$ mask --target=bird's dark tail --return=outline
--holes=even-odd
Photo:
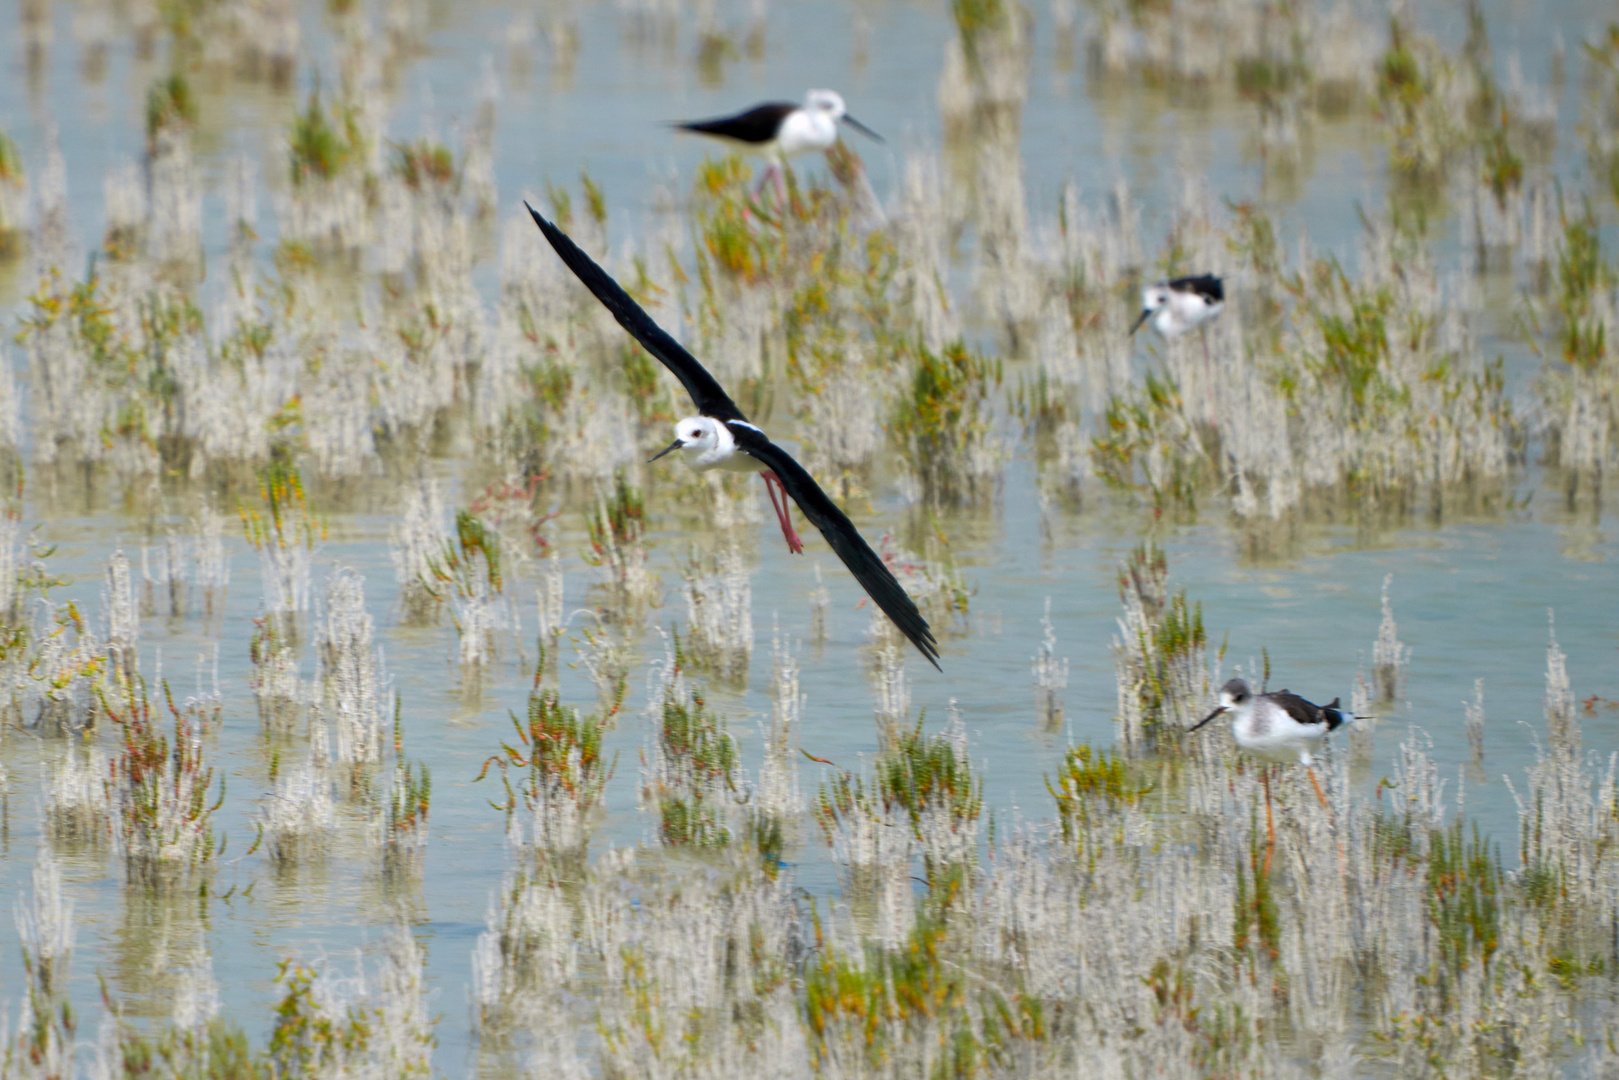
[[[1341,698],[1335,697],[1331,702],[1321,708],[1321,714],[1329,731],[1335,730],[1346,722],[1357,719],[1371,719],[1371,717],[1357,717],[1348,710],[1341,708]]]

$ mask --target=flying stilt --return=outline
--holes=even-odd
[[[1267,762],[1297,762],[1304,765],[1323,808],[1328,805],[1318,780],[1311,769],[1312,751],[1319,748],[1326,735],[1349,719],[1360,719],[1340,707],[1338,697],[1325,706],[1319,706],[1285,690],[1254,695],[1245,679],[1232,678],[1220,689],[1218,706],[1190,730],[1195,731],[1224,714],[1231,713],[1233,736],[1240,749]],[[1261,766],[1261,776],[1266,802],[1268,840],[1265,867],[1267,875],[1275,840],[1267,766]]]
[[[1198,276],[1183,277],[1146,286],[1142,294],[1143,309],[1130,331],[1132,335],[1150,318],[1155,330],[1165,338],[1175,338],[1203,325],[1220,314],[1224,307],[1224,292],[1222,279],[1211,273]],[[1206,336],[1203,341],[1206,363],[1209,359]]]
[[[598,265],[553,224],[527,206],[535,222],[562,260],[631,335],[682,382],[699,414],[678,421],[674,441],[650,460],[656,460],[679,449],[689,467],[701,472],[714,469],[762,475],[790,551],[800,554],[803,545],[790,520],[789,497],[813,524],[875,602],[932,665],[939,669],[937,644],[925,619],[893,574],[802,465],[750,423],[713,376],[663,329]]]
[[[818,89],[809,91],[802,105],[789,102],[762,103],[737,114],[709,119],[674,123],[677,129],[718,137],[767,158],[768,166],[756,187],[756,192],[770,179],[775,178],[779,198],[785,196],[781,188],[780,171],[789,158],[806,152],[829,149],[838,139],[837,124],[842,121],[881,144],[882,138],[850,115],[841,96],[836,91]]]

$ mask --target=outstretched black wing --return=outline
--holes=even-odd
[[[696,121],[676,122],[672,125],[678,129],[726,138],[753,145],[766,143],[774,139],[785,118],[800,106],[790,102],[770,102],[761,104],[738,114]]]
[[[565,263],[626,330],[681,381],[693,401],[698,413],[719,420],[746,420],[745,416],[710,373],[682,346],[656,324],[642,308],[593,260],[573,243],[569,237],[525,202],[536,224]]]
[[[742,450],[774,471],[788,493],[883,612],[935,668],[939,669],[937,645],[926,620],[887,566],[863,539],[854,525],[797,461],[753,427],[730,423],[728,427]]]
[[[1200,296],[1208,303],[1223,302],[1224,298],[1223,282],[1221,278],[1212,274],[1177,278],[1167,282],[1168,287],[1176,291],[1187,293],[1194,293]]]

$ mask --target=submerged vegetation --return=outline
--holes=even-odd
[[[1573,555],[1598,554],[1619,418],[1613,210],[1619,199],[1619,27],[1555,57],[1549,89],[1494,52],[1479,4],[1458,19],[1453,50],[1411,11],[1369,16],[1347,5],[1186,0],[955,2],[938,90],[942,148],[899,151],[895,196],[883,200],[848,144],[764,182],[741,156],[712,157],[635,221],[590,172],[532,193],[823,482],[945,642],[944,720],[912,707],[911,655],[846,583],[781,549],[754,477],[695,476],[662,448],[685,394],[554,261],[494,174],[502,77],[521,87],[543,38],[551,95],[563,101],[582,46],[572,5],[520,15],[446,138],[400,97],[437,39],[425,8],[335,1],[313,20],[292,4],[75,6],[72,25],[86,79],[127,29],[135,157],[104,176],[105,228],[77,251],[63,150],[0,136],[0,283],[23,297],[0,378],[0,860],[19,889],[0,1067],[5,1077],[427,1077],[463,1050],[445,965],[436,898],[497,883],[470,957],[471,1069],[489,1077],[1592,1076],[1616,1070],[1619,760],[1578,706],[1554,635],[1533,761],[1501,783],[1485,768],[1484,681],[1465,706],[1469,766],[1453,781],[1421,728],[1404,733],[1380,777],[1369,712],[1440,725],[1406,707],[1424,677],[1394,624],[1390,576],[1351,711],[1360,718],[1316,759],[1323,799],[1296,768],[1259,769],[1206,714],[1228,658],[1215,628],[1240,616],[1172,583],[1168,556],[1186,524],[1230,535],[1245,570],[1318,553],[1321,535],[1388,547],[1412,524],[1521,522],[1547,504]],[[1194,168],[1170,207],[1143,208],[1129,181],[1033,206],[1022,175],[1022,111],[1036,71],[1063,81],[1083,53],[1085,92],[1224,123],[1239,109],[1264,195],[1216,199]],[[1144,538],[1119,567],[1113,691],[1066,697],[1072,624],[1005,607],[1000,556],[1036,547],[1043,567],[1090,529]],[[1324,143],[1386,150],[1386,197],[1359,208],[1354,251],[1322,248],[1285,214]],[[1195,334],[1167,341],[1129,332],[1141,283],[1211,269],[1226,276],[1228,310]],[[25,2],[16,29],[33,109],[51,100],[52,7]],[[306,929],[342,902],[382,932],[357,961],[320,957]],[[238,82],[277,128],[263,157],[222,155]],[[652,4],[615,12],[633,49],[674,57],[680,29]],[[991,721],[1022,717],[1047,772],[1009,777]],[[696,40],[704,79],[741,57],[722,12],[705,10]],[[1558,145],[1564,66],[1579,65],[1583,172]],[[51,541],[142,544],[96,555],[88,583],[66,581]],[[1032,661],[1033,693],[977,655],[996,636]],[[266,1015],[223,1013],[219,980],[247,973]],[[231,552],[256,554],[263,598],[229,595]],[[196,694],[176,702],[176,645],[201,641]],[[1480,786],[1514,818],[1510,837],[1479,829]],[[824,705],[865,677],[872,721]],[[1079,729],[1101,698],[1115,725],[1112,746]],[[772,664],[757,663],[756,614],[775,625]],[[745,52],[777,45],[761,4]],[[379,590],[384,532],[399,600]]]

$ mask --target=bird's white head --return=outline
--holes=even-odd
[[[680,450],[683,458],[690,467],[699,471],[717,467],[735,453],[735,440],[723,423],[707,416],[694,416],[680,420],[676,425],[675,440],[649,460],[654,461],[676,450]]]
[[[834,121],[839,120],[847,115],[847,108],[844,100],[838,92],[826,89],[812,89],[806,94],[805,107],[808,111],[825,113]]]
[[[1220,690],[1219,699],[1222,708],[1230,710],[1238,709],[1250,702],[1253,696],[1249,685],[1243,678],[1234,678],[1227,681]]]
[[[1164,283],[1145,286],[1142,292],[1142,312],[1131,328],[1131,335],[1155,313],[1165,310],[1170,304],[1170,290]]]
[[[1217,707],[1190,730],[1197,730],[1223,714],[1234,712],[1240,713],[1252,703],[1253,697],[1249,684],[1242,678],[1233,678],[1223,685],[1219,693]]]

